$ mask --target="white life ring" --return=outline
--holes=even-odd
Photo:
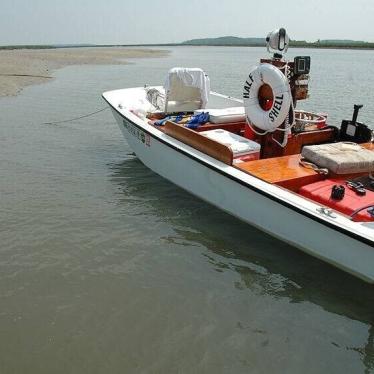
[[[287,79],[283,73],[276,67],[267,63],[263,63],[252,70],[249,74],[243,88],[243,101],[248,123],[254,125],[258,128],[267,132],[271,132],[278,128],[284,121],[289,113],[292,97],[290,87]],[[258,96],[260,88],[265,84],[269,85],[273,93],[273,102],[270,110],[264,110],[260,105]]]

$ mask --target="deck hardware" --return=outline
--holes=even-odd
[[[334,214],[333,210],[325,207],[320,207],[316,209],[318,213],[325,215],[331,218],[336,218],[338,217]]]

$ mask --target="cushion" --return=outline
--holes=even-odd
[[[302,157],[322,168],[326,168],[336,174],[346,174],[366,172],[374,172],[374,151],[368,150],[355,143],[339,142],[340,143],[335,143],[319,145],[305,146],[302,150]]]
[[[222,123],[237,122],[241,122],[246,120],[244,106],[239,106],[241,107],[232,107],[221,109],[210,109],[198,110],[194,113],[198,113],[202,111],[209,112],[210,115],[209,120],[211,123],[215,123],[219,124]]]

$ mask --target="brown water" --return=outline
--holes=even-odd
[[[137,160],[123,139],[109,111],[78,121],[56,125],[39,125],[43,122],[78,116],[103,107],[100,93],[107,89],[162,82],[168,68],[175,65],[202,66],[210,73],[213,89],[239,96],[243,78],[262,54],[262,49],[230,48],[175,48],[169,58],[140,60],[133,65],[100,67],[70,67],[57,72],[57,79],[49,84],[27,88],[19,97],[0,99],[0,373],[347,373],[374,373],[374,299],[373,288],[264,234],[190,195],[156,175]],[[353,102],[366,104],[359,118],[370,123],[374,113],[372,88],[374,81],[373,52],[292,50],[292,54],[312,54],[313,81],[310,104],[303,107],[330,112],[332,122],[351,116]]]

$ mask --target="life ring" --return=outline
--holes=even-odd
[[[279,69],[272,65],[264,62],[252,70],[249,74],[243,88],[243,101],[248,123],[252,124],[258,128],[267,132],[271,132],[277,129],[285,120],[289,112],[292,100],[292,96],[289,84],[287,78]],[[259,99],[259,89],[265,84],[271,87],[273,97],[271,109],[265,110],[260,106]]]

